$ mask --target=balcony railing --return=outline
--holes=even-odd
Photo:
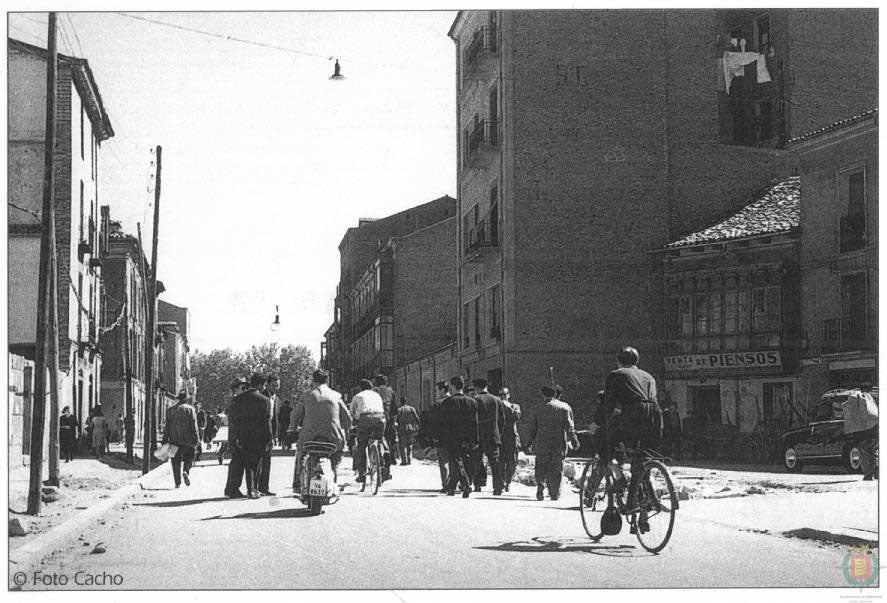
[[[497,120],[481,120],[474,124],[467,137],[466,146],[466,165],[473,166],[477,164],[484,156],[485,152],[489,152],[498,148],[500,139],[499,124]]]
[[[466,71],[469,72],[476,68],[484,57],[494,55],[498,52],[498,32],[497,28],[491,27],[482,27],[475,31],[466,49],[464,62]]]
[[[822,326],[823,353],[832,353],[845,351],[869,349],[873,347],[874,339],[871,328],[872,322],[868,316],[851,316],[824,320]]]
[[[866,241],[866,219],[864,213],[846,215],[840,218],[840,251],[845,252],[857,250],[864,248]]]
[[[468,232],[467,252],[477,251],[484,248],[493,248],[499,246],[498,230],[492,222],[492,217],[488,216],[478,222],[479,223]]]

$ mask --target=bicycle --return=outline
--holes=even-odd
[[[372,483],[372,494],[376,495],[383,480],[383,459],[384,459],[381,441],[376,437],[371,437],[367,443],[365,456],[366,460],[366,468],[364,481],[361,487],[361,493],[365,490],[368,482]]]
[[[643,473],[636,486],[637,490],[632,498],[637,502],[634,509],[627,508],[625,490],[629,488],[629,477],[617,478],[610,463],[604,463],[599,455],[586,463],[580,480],[580,512],[584,529],[590,538],[596,542],[606,535],[615,535],[621,531],[621,516],[625,516],[642,547],[652,553],[657,553],[665,547],[671,536],[674,526],[675,514],[679,507],[677,495],[670,475],[664,461],[665,457],[652,450],[620,447],[615,452],[625,454],[631,459],[639,457],[643,458]],[[609,510],[607,521],[601,521]]]

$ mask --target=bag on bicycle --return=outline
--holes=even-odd
[[[610,505],[605,511],[601,518],[601,530],[604,535],[610,536],[619,534],[621,532],[622,524],[621,516],[618,510],[614,505]]]

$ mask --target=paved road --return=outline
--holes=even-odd
[[[229,500],[221,497],[226,468],[206,460],[193,470],[191,488],[142,491],[82,538],[90,544],[74,543],[45,560],[40,572],[69,575],[68,589],[76,571],[121,575],[121,588],[215,589],[220,588],[354,589],[686,587],[785,586],[847,586],[840,569],[846,549],[745,531],[725,518],[712,522],[710,513],[698,513],[689,502],[678,515],[675,533],[669,546],[658,557],[645,552],[627,532],[595,544],[584,536],[573,493],[556,502],[534,500],[534,489],[515,484],[511,492],[496,498],[489,491],[472,495],[469,500],[437,494],[437,467],[416,461],[409,467],[394,467],[394,480],[385,484],[377,497],[348,486],[339,502],[317,517],[309,517],[287,488],[292,476],[292,457],[278,456],[273,458],[272,485],[278,496],[256,500]],[[342,480],[351,481],[350,459],[344,459]],[[107,553],[89,554],[97,542],[105,543]]]

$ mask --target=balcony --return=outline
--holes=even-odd
[[[848,252],[863,249],[866,243],[866,219],[864,213],[846,215],[840,218],[840,252]]]
[[[859,350],[874,349],[874,338],[872,328],[873,321],[867,316],[863,315],[824,320],[822,326],[822,352],[825,354]]]
[[[466,76],[471,75],[476,75],[492,62],[486,60],[498,54],[498,29],[494,27],[481,27],[475,31],[464,53],[464,68]]]
[[[486,251],[495,249],[499,247],[498,224],[493,222],[496,218],[488,215],[480,221],[472,228],[468,231],[465,251],[466,255],[466,261],[471,262],[482,258]]]
[[[465,153],[465,165],[468,167],[478,167],[495,154],[499,146],[500,136],[498,120],[481,120],[473,124],[472,129],[467,133]]]

